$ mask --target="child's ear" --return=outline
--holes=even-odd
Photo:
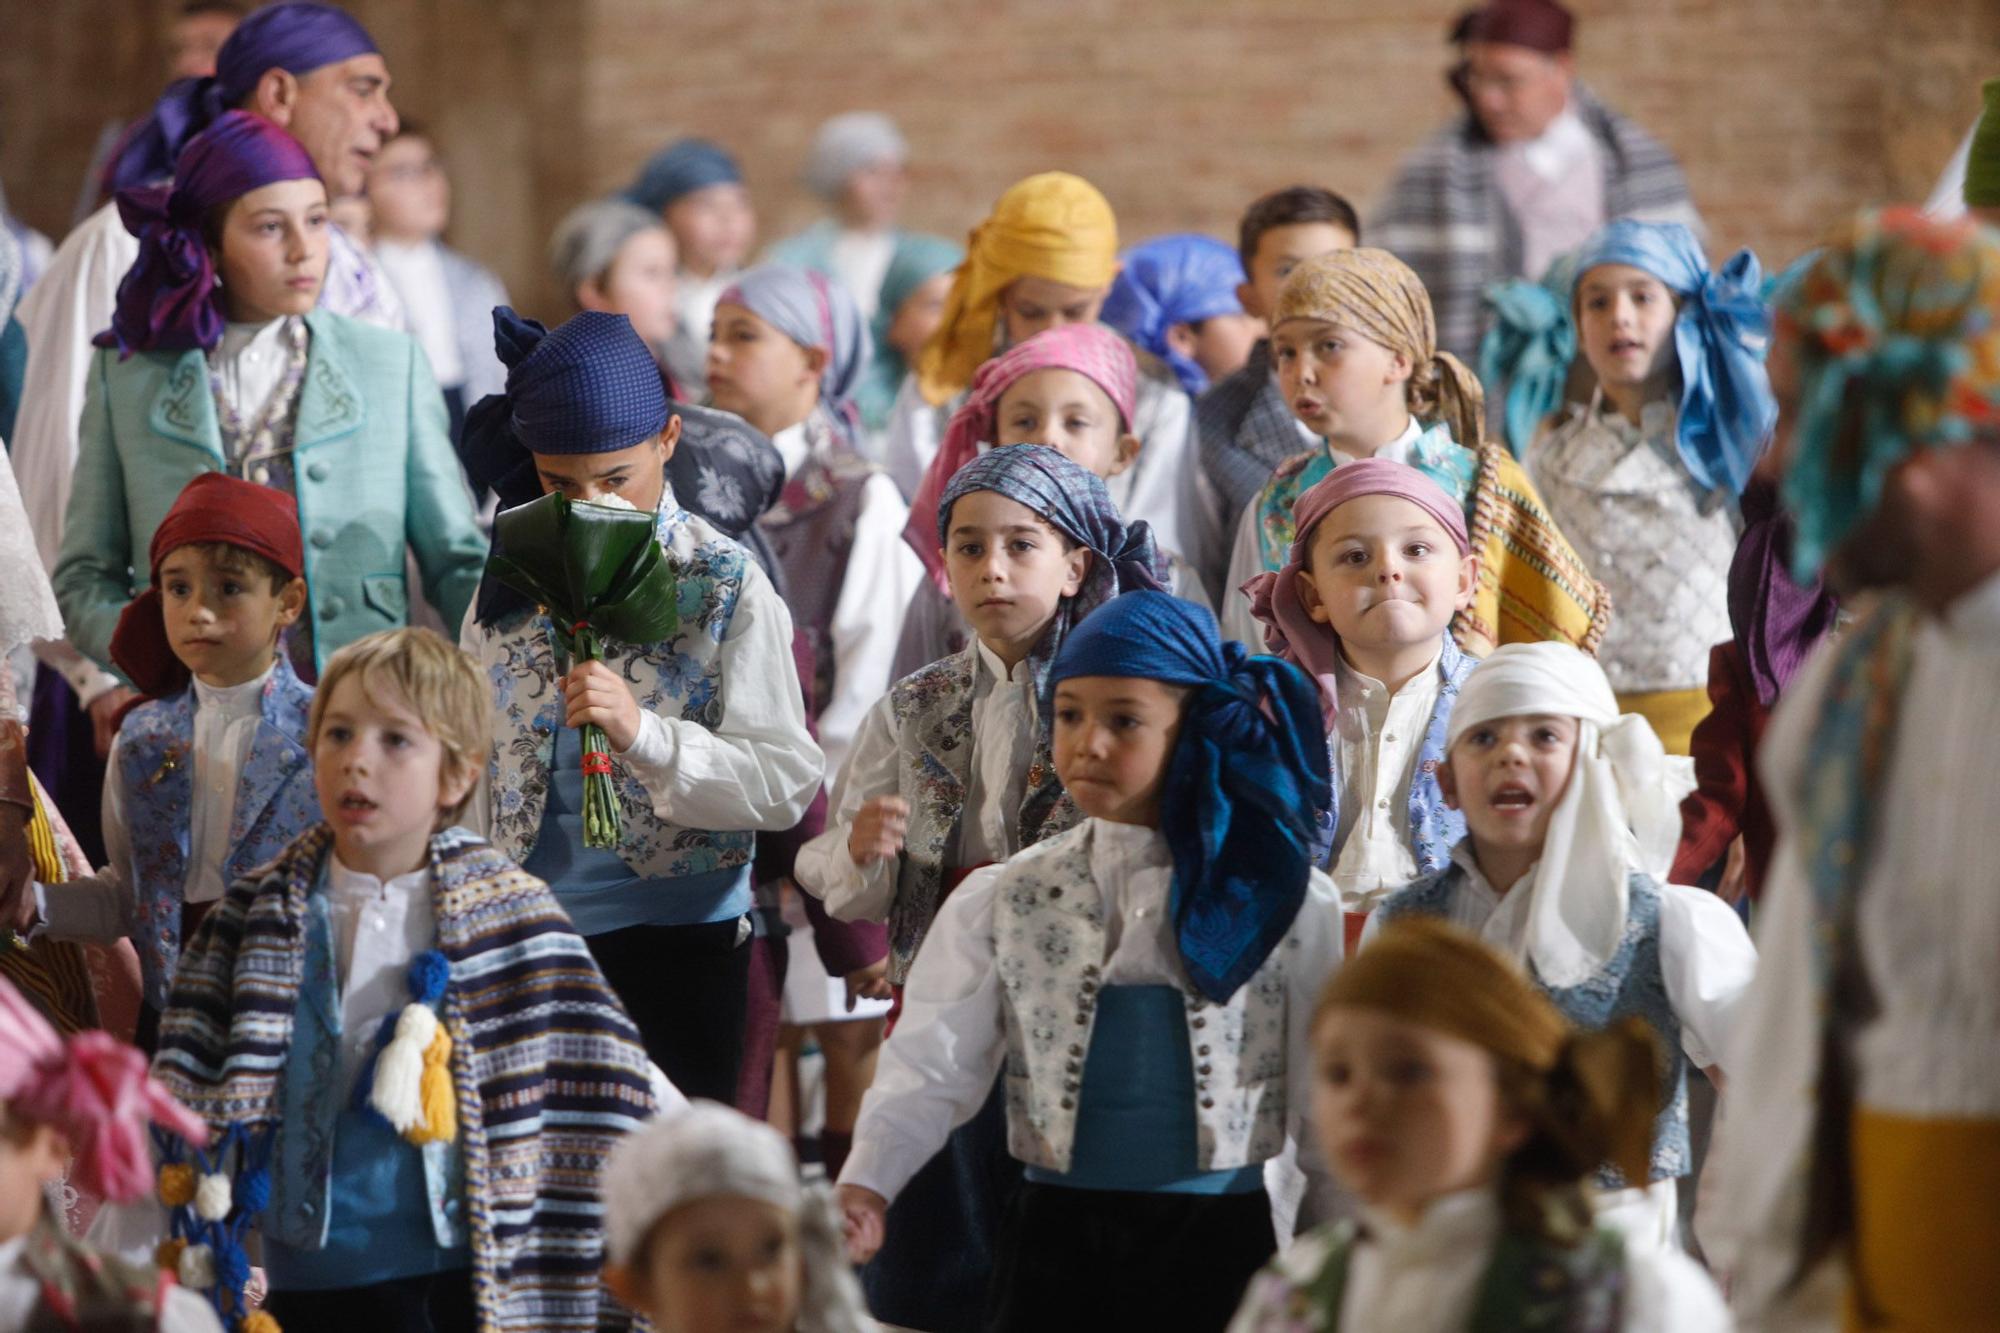
[[[1456,786],[1456,780],[1449,751],[1437,765],[1435,775],[1445,804],[1450,808],[1456,810],[1460,808]]]
[[[1142,449],[1143,444],[1139,437],[1132,433],[1124,432],[1117,440],[1114,463],[1106,479],[1122,474],[1132,466]]]
[[[1073,597],[1079,592],[1090,571],[1093,554],[1088,548],[1078,545],[1067,553],[1068,573],[1061,593],[1062,597]]]
[[[479,774],[478,762],[468,759],[461,762],[446,761],[441,767],[439,776],[438,809],[440,813],[457,809],[469,796],[476,785]]]
[[[1170,350],[1190,359],[1194,356],[1198,343],[1197,336],[1189,323],[1175,323],[1168,327],[1165,334],[1165,343]]]
[[[1389,372],[1384,383],[1407,382],[1413,374],[1414,366],[1410,357],[1404,352],[1393,352]]]
[[[1302,569],[1295,575],[1295,587],[1298,598],[1311,620],[1317,623],[1330,625],[1330,613],[1319,593],[1312,575],[1309,571]]]
[[[1235,292],[1237,298],[1245,313],[1261,319],[1268,319],[1268,313],[1263,309],[1254,285],[1248,281],[1236,285]]]
[[[806,382],[818,383],[823,375],[829,361],[829,355],[826,349],[818,347],[803,348]]]
[[[1477,594],[1479,569],[1479,558],[1477,554],[1469,553],[1460,560],[1459,576],[1454,605],[1456,610],[1464,611],[1472,606]]]
[[[282,630],[294,624],[304,612],[307,595],[307,586],[303,578],[294,578],[278,591],[277,627]]]
[[[682,433],[682,424],[680,416],[676,413],[670,415],[667,425],[660,439],[663,463],[670,461],[675,452]]]

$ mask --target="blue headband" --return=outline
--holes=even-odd
[[[1175,865],[1171,904],[1183,964],[1194,986],[1220,1004],[1250,980],[1285,936],[1305,899],[1316,822],[1330,801],[1331,777],[1317,687],[1303,671],[1277,658],[1250,655],[1242,643],[1222,640],[1211,612],[1160,591],[1135,591],[1106,602],[1074,628],[1053,662],[1049,685],[1084,676],[1136,677],[1193,688],[1163,788],[1159,823]]]
[[[1105,301],[1100,319],[1170,365],[1189,394],[1200,394],[1208,385],[1208,376],[1198,363],[1171,348],[1166,337],[1171,327],[1223,315],[1244,313],[1235,289],[1246,280],[1238,251],[1213,237],[1197,234],[1174,234],[1143,243],[1127,253]]]
[[[1677,422],[1677,447],[1684,463],[1703,490],[1725,489],[1733,496],[1741,493],[1775,424],[1777,411],[1764,365],[1771,324],[1770,309],[1762,299],[1760,265],[1751,250],[1741,250],[1719,270],[1712,270],[1692,232],[1682,225],[1621,219],[1603,226],[1578,252],[1575,270],[1579,284],[1592,268],[1607,264],[1625,264],[1653,275],[1681,298],[1674,339],[1682,383]]]

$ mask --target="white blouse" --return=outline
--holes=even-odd
[[[205,356],[220,385],[222,396],[246,427],[258,421],[282,381],[289,353],[288,336],[297,316],[269,320],[259,324],[228,322],[220,343]]]
[[[385,880],[346,868],[334,853],[326,860],[326,894],[335,957],[341,1020],[341,1087],[348,1088],[376,1049],[376,1028],[384,1021],[393,1022],[410,1000],[407,977],[410,960],[435,944],[435,923],[429,866]]]
[[[954,864],[964,866],[1003,861],[1019,849],[1018,820],[1035,746],[1038,713],[1032,674],[1025,659],[1011,670],[982,642],[975,641],[972,747],[964,806]],[[872,798],[898,794],[902,738],[886,693],[866,715],[835,786],[826,830],[800,848],[793,871],[800,886],[822,898],[830,915],[843,920],[885,921],[895,892],[901,858],[893,856],[861,869],[848,852],[848,838],[861,807]]]
[[[1393,694],[1384,683],[1355,670],[1342,658],[1335,667],[1339,706],[1333,757],[1340,799],[1332,877],[1345,911],[1365,914],[1388,890],[1416,879],[1418,868],[1410,843],[1409,801],[1418,754],[1444,684],[1435,659]]]

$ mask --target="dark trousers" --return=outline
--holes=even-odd
[[[269,1293],[264,1306],[287,1333],[477,1333],[478,1322],[469,1269],[397,1279],[365,1287]]]
[[[1055,1330],[1172,1329],[1179,1333],[1222,1333],[1232,1318],[1251,1277],[1277,1250],[1265,1190],[1226,1195],[1131,1193],[1078,1189],[1026,1182],[1014,1196],[1005,1221],[987,1307],[988,1333],[1051,1333]]]
[[[739,945],[739,917],[723,921],[685,926],[635,926],[587,937],[585,943],[637,1027],[649,1057],[685,1096],[734,1104],[742,1060],[751,951],[747,937]]]

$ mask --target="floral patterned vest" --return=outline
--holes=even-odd
[[[1655,1181],[1680,1177],[1693,1169],[1688,1120],[1687,1059],[1681,1042],[1680,1025],[1668,997],[1661,966],[1659,934],[1661,889],[1649,876],[1636,873],[1628,878],[1628,904],[1624,934],[1617,951],[1597,975],[1572,988],[1554,988],[1535,980],[1570,1021],[1584,1030],[1599,1030],[1630,1014],[1646,1021],[1659,1037],[1664,1061],[1661,1105],[1654,1124],[1650,1177]],[[1455,865],[1393,892],[1376,910],[1385,923],[1403,915],[1445,916],[1464,871]],[[1607,1191],[1628,1186],[1620,1173],[1608,1165],[1599,1169],[1598,1184]]]
[[[147,1001],[163,1011],[182,945],[181,924],[193,819],[195,694],[192,685],[173,696],[141,705],[122,724],[118,775],[129,828],[135,905],[131,935],[140,959]],[[229,851],[222,868],[224,883],[233,883],[278,855],[294,838],[321,819],[305,737],[313,692],[282,656],[261,692],[261,717],[237,787],[229,829]]]
[[[1006,862],[995,891],[993,920],[995,963],[1004,994],[1009,1152],[1025,1164],[1069,1172],[1084,1062],[1090,1048],[1107,942],[1102,896],[1095,888],[1090,863],[1092,828],[1087,822],[1025,850]],[[1266,1160],[1284,1147],[1287,1108],[1287,1024],[1286,949],[1279,948],[1226,1004],[1216,1004],[1190,987],[1185,990],[1186,1032],[1196,1078],[1196,1163],[1202,1171],[1236,1168]]]
[[[890,688],[891,709],[900,738],[898,794],[910,807],[896,893],[889,912],[889,979],[901,985],[947,891],[946,877],[964,810],[973,746],[971,722],[978,647],[975,643],[900,680]],[[1063,790],[1050,757],[1045,727],[1029,768],[1018,830],[1023,848],[1079,822],[1081,813]]]
[[[646,645],[604,644],[604,662],[628,681],[642,709],[714,729],[724,716],[721,655],[746,575],[747,552],[704,520],[670,502],[657,515],[656,537],[678,582],[679,627],[668,641]],[[517,863],[526,861],[541,831],[557,730],[563,724],[562,695],[553,682],[560,670],[541,613],[528,610],[475,631],[474,654],[494,689],[497,735],[489,767],[493,844]],[[748,864],[755,844],[752,832],[686,829],[659,818],[644,784],[614,761],[613,771],[625,833],[618,854],[635,875],[656,879],[701,875]]]
[[[834,694],[836,657],[830,628],[845,580],[867,482],[876,469],[849,449],[828,441],[832,428],[818,408],[807,422],[809,454],[782,489],[778,502],[757,521],[783,571],[786,600],[793,613],[794,624],[812,650],[814,708],[824,708]]]

